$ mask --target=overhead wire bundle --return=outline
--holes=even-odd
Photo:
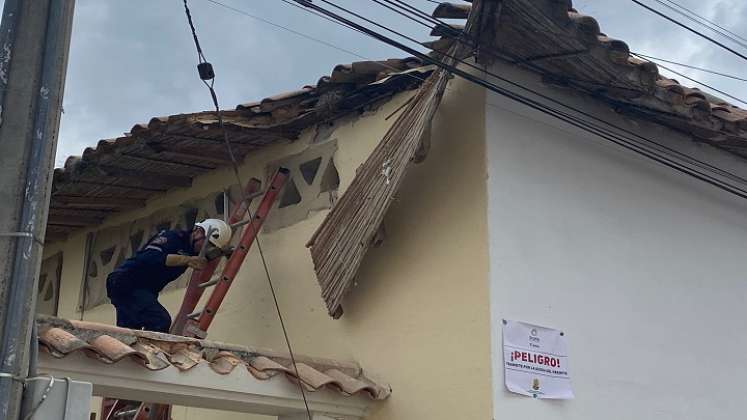
[[[652,7],[638,0],[630,0],[634,3],[654,14],[655,14],[696,35],[703,38],[729,52],[747,61],[747,55],[746,55],[727,45],[695,29]],[[732,36],[705,25],[710,29],[715,31],[733,42],[744,47],[745,44]],[[668,8],[672,9],[672,7],[666,5],[660,0],[654,0]],[[688,19],[699,23],[696,18],[685,15]],[[693,16],[699,17],[697,14]],[[705,20],[702,16],[701,19]]]
[[[438,51],[445,57],[455,59],[456,64],[472,68],[506,85],[524,92],[523,94],[499,85],[485,78],[474,75],[457,67],[445,63],[363,25],[342,16],[314,3],[303,0],[294,0],[299,3],[357,30],[371,37],[415,56],[426,62],[445,68],[454,74],[500,95],[516,101],[545,114],[550,115],[562,121],[648,158],[673,169],[743,198],[747,198],[746,179],[668,147],[646,137],[600,118],[494,73],[463,59],[452,57],[442,51]],[[327,0],[317,0],[323,3],[379,28],[386,30],[410,42],[422,45],[422,43],[395,30]],[[455,31],[450,26],[435,18],[424,16],[424,12],[415,11],[412,6],[400,0],[383,0],[390,4],[397,3],[402,11],[409,10],[411,16],[429,23],[430,29],[437,26],[449,31]],[[475,45],[465,34],[460,33],[459,41]],[[372,0],[378,4],[380,0]],[[501,53],[492,52],[497,55]]]
[[[222,132],[226,149],[230,159],[233,172],[242,194],[242,202],[247,204],[247,212],[251,221],[250,225],[254,223],[255,218],[248,206],[249,202],[241,187],[244,185],[241,179],[238,167],[238,163],[234,153],[228,136],[228,132],[224,124],[222,112],[214,86],[215,74],[211,65],[206,59],[200,45],[187,0],[183,0],[185,12],[198,55],[198,63],[197,68],[201,79],[209,90],[218,119],[219,127]],[[276,311],[295,374],[298,379],[298,385],[303,401],[308,419],[312,420],[312,417],[292,347],[282,313],[266,259],[258,235],[255,239],[264,271],[271,293]]]

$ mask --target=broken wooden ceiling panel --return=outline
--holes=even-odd
[[[137,124],[123,137],[99,141],[95,147],[86,148],[81,156],[68,157],[63,167],[54,170],[48,227],[51,239],[61,239],[74,230],[101,223],[104,218],[119,211],[142,206],[147,199],[175,187],[188,187],[196,176],[230,164],[216,112],[199,112],[152,118],[147,124]],[[269,97],[257,102],[238,105],[235,110],[224,110],[223,117],[234,152],[239,159],[265,146],[292,142],[307,128],[362,109],[397,92],[417,87],[427,75],[430,69],[421,68],[421,61],[413,58],[360,62],[336,66],[331,75],[322,77],[316,86],[306,86],[299,90]],[[420,67],[423,72],[410,73]]]
[[[423,138],[439,106],[451,74],[440,67],[428,77],[371,154],[358,170],[352,182],[318,228],[308,243],[323,298],[330,316],[338,319],[342,314],[342,301],[353,283],[358,270],[369,247],[373,246],[385,215],[406,174],[410,162],[415,159]],[[460,57],[469,49],[463,42],[451,46],[447,54],[451,57]],[[471,27],[475,20],[473,15],[467,22],[467,28]],[[453,66],[456,60],[446,57],[445,62]]]

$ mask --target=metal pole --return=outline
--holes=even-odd
[[[74,0],[6,0],[0,32],[0,92],[0,204],[0,272],[0,374],[0,419],[14,420],[20,417],[23,380],[28,374],[30,336],[34,317],[37,282],[42,253],[56,145],[72,24]]]

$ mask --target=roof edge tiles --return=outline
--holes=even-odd
[[[228,165],[230,161],[226,151],[216,113],[211,111],[155,117],[146,123],[135,124],[123,137],[101,140],[93,147],[87,147],[80,156],[67,157],[63,167],[54,170],[50,207],[50,219],[47,224],[47,239],[52,241],[65,238],[71,231],[101,223],[104,218],[129,207],[117,204],[125,197],[141,202],[175,187],[188,186],[195,177],[217,168]],[[256,150],[267,146],[292,142],[307,128],[342,117],[353,112],[360,112],[399,92],[417,87],[432,69],[417,59],[411,58],[365,61],[335,66],[331,75],[320,78],[316,86],[305,86],[299,90],[278,94],[255,102],[237,105],[235,109],[223,111],[223,117],[235,153],[240,160]],[[103,206],[107,201],[113,205]]]
[[[244,346],[190,338],[153,332],[132,330],[104,324],[39,316],[37,320],[39,348],[53,357],[61,359],[73,353],[82,353],[91,358],[91,363],[113,364],[125,359],[132,360],[147,370],[154,371],[175,367],[181,371],[187,371],[198,365],[208,365],[217,375],[226,375],[239,367],[246,369],[256,380],[266,380],[280,374],[297,383],[299,379],[304,388],[311,392],[324,388],[336,391],[345,396],[364,395],[373,400],[384,400],[392,393],[389,386],[380,384],[367,377],[358,364],[303,356],[295,356],[298,376],[288,356],[273,351]]]
[[[605,35],[597,19],[577,11],[570,0],[507,0],[492,2],[481,0],[469,5],[449,5],[443,2],[434,12],[434,16],[458,18],[466,13],[462,10],[478,5],[483,16],[481,23],[472,33],[483,47],[477,49],[477,62],[488,64],[493,61],[500,61],[519,66],[542,75],[547,83],[583,91],[609,103],[619,111],[653,121],[689,135],[693,140],[709,144],[743,158],[747,157],[747,111],[699,89],[685,86],[660,74],[658,64],[636,57],[626,42]]]

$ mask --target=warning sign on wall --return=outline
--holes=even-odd
[[[568,364],[568,358],[566,337],[562,331],[517,321],[503,320],[504,371],[506,388],[512,392],[536,398],[557,399],[570,399],[574,397],[571,386]]]

